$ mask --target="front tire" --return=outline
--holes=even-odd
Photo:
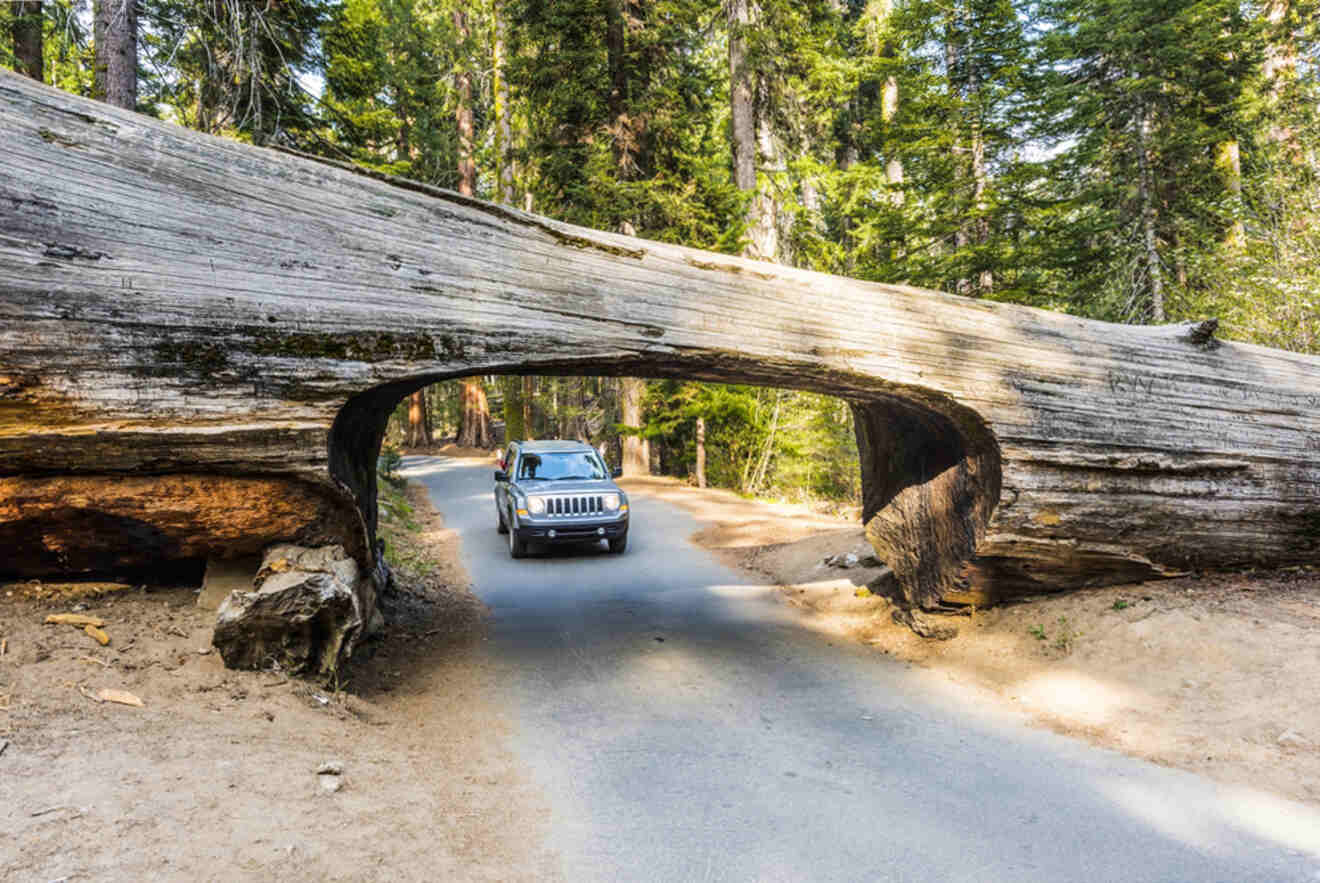
[[[616,539],[610,539],[608,542],[610,554],[622,554],[627,550],[628,535],[625,533]]]
[[[509,538],[509,546],[511,558],[516,559],[524,558],[527,554],[527,543],[518,537],[517,531],[507,524],[505,525]]]

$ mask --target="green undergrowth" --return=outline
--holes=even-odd
[[[401,569],[417,575],[424,575],[435,568],[435,564],[426,553],[421,537],[422,527],[414,508],[407,498],[407,480],[397,474],[398,454],[391,448],[385,448],[378,464],[378,516],[377,535],[384,543],[385,558],[396,571]]]

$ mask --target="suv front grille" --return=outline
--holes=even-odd
[[[564,517],[602,515],[605,513],[602,497],[598,495],[564,495],[546,497],[546,517]]]

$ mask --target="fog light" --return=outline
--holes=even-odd
[[[553,539],[556,535],[556,531],[554,529],[550,529],[548,532],[548,537]]]
[[[603,536],[605,532],[604,528],[602,527],[598,527],[596,532],[598,536]]]

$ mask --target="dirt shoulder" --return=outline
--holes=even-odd
[[[196,607],[194,589],[18,584],[0,590],[0,790],[0,879],[380,880],[542,880],[556,877],[554,859],[541,849],[544,810],[505,746],[506,722],[485,699],[492,678],[477,652],[484,612],[457,560],[457,540],[416,490],[399,513],[411,526],[390,531],[402,589],[387,599],[387,632],[361,648],[339,688],[285,677],[282,673],[227,671],[209,644],[214,615]],[[111,644],[103,647],[78,628],[43,624],[46,615],[75,611],[102,619]],[[140,697],[142,708],[94,701],[104,687]],[[343,765],[337,791],[316,770],[327,761]]]
[[[892,605],[864,589],[881,571],[864,567],[838,568],[823,564],[825,557],[852,553],[862,558],[871,553],[859,526],[799,506],[748,501],[726,491],[700,490],[664,478],[625,481],[630,492],[655,496],[686,508],[706,525],[692,539],[771,584],[817,628],[849,637],[884,653],[948,674],[949,679],[1019,710],[1050,729],[1167,765],[1194,771],[1226,783],[1246,785],[1320,804],[1320,705],[1314,698],[1320,678],[1320,571],[1309,570],[1205,576],[1073,592],[947,619],[959,632],[950,641],[927,641],[891,621]]]

